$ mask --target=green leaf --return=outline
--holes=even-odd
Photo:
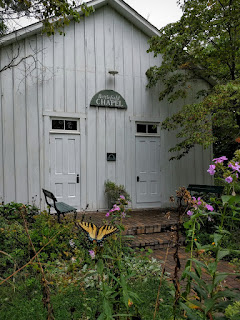
[[[229,274],[227,273],[220,273],[218,274],[217,274],[215,278],[213,283],[214,287],[215,287],[226,278]]]
[[[221,197],[223,204],[223,205],[227,204],[232,197],[231,195],[225,195],[221,196]]]
[[[199,284],[200,288],[204,288],[207,291],[209,291],[208,287],[204,280],[198,277],[194,272],[186,271],[186,275],[187,273],[191,278],[195,280],[198,286]]]
[[[198,286],[194,286],[194,289],[198,294],[201,299],[206,299],[208,298],[208,294],[205,290]]]
[[[230,254],[230,250],[226,249],[222,249],[224,250],[218,250],[217,253],[216,259],[219,261],[220,260],[224,257]]]
[[[216,303],[214,299],[209,298],[204,301],[205,306],[205,310],[204,311],[206,316],[207,314],[213,307],[215,303]]]
[[[97,266],[97,270],[100,275],[102,275],[103,274],[104,264],[102,259],[100,259],[99,261],[98,259]]]
[[[192,320],[196,320],[197,319],[196,317],[196,313],[190,308],[185,304],[181,302],[180,301],[180,305],[182,309],[186,311],[188,318]]]
[[[218,233],[214,233],[214,242],[217,247],[219,241],[222,239],[222,235]]]

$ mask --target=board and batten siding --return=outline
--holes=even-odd
[[[89,210],[106,209],[107,205],[104,193],[104,182],[108,179],[124,185],[132,198],[132,206],[137,207],[136,201],[135,142],[136,121],[149,121],[160,123],[173,111],[173,106],[166,101],[158,102],[159,85],[151,89],[146,89],[147,79],[145,73],[148,67],[161,64],[161,57],[154,58],[152,54],[145,52],[148,48],[147,36],[107,4],[79,23],[71,23],[65,30],[65,36],[59,34],[49,37],[45,35],[37,34],[1,49],[1,67],[8,64],[19,49],[19,59],[28,56],[19,65],[0,74],[1,95],[0,108],[0,198],[6,202],[17,201],[31,203],[34,199],[37,205],[41,205],[42,187],[50,188],[50,152],[49,148],[51,124],[51,117],[77,118],[80,124],[80,198],[79,209],[85,209],[87,205]],[[203,151],[201,147],[197,147],[187,156],[179,161],[169,161],[168,149],[176,142],[173,132],[161,131],[160,138],[160,151],[161,187],[159,203],[138,205],[143,207],[168,205],[169,196],[180,186],[190,183],[211,183],[211,179],[205,174],[211,159],[211,151]],[[124,110],[113,108],[89,107],[90,102],[95,93],[105,89],[111,89],[120,93],[126,101],[128,108]],[[117,162],[106,162],[106,152],[116,152]],[[116,69],[119,73],[114,77],[107,72]]]

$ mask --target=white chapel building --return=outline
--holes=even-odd
[[[168,151],[176,142],[175,133],[161,130],[161,122],[181,106],[181,101],[170,105],[167,100],[159,102],[158,97],[162,84],[148,90],[146,72],[149,67],[161,64],[161,57],[154,58],[153,53],[147,53],[149,38],[160,34],[158,30],[122,0],[94,0],[88,3],[95,8],[95,12],[78,23],[71,22],[65,29],[65,36],[57,33],[50,37],[41,32],[41,23],[34,24],[0,38],[0,57],[1,69],[17,56],[16,62],[22,60],[19,64],[0,73],[0,201],[30,203],[34,200],[43,210],[45,205],[42,188],[52,191],[57,199],[75,207],[79,210],[107,210],[107,200],[104,193],[104,182],[108,180],[124,185],[131,197],[131,208],[156,208],[169,206],[169,197],[181,186],[186,186],[190,183],[206,184],[212,182],[206,170],[212,158],[212,151],[196,147],[186,156],[180,160],[169,161],[170,155]],[[192,97],[200,86],[204,86],[204,81],[196,81],[193,86]]]

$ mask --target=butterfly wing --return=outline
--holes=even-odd
[[[96,240],[97,234],[97,230],[98,230],[97,226],[92,223],[88,222],[82,222],[84,221],[78,223],[78,224],[87,235],[89,240],[92,242],[95,240]]]
[[[98,233],[97,234],[96,239],[98,243],[102,242],[105,238],[111,235],[117,231],[119,230],[116,227],[107,225],[105,225],[103,226],[98,229]]]

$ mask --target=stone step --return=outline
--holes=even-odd
[[[155,250],[167,248],[169,245],[170,249],[176,245],[176,232],[165,231],[165,232],[147,234],[143,234],[135,235],[132,240],[129,240],[129,245],[133,248],[138,248],[151,249]],[[180,237],[179,244],[181,245],[185,242],[185,237],[181,234]]]

